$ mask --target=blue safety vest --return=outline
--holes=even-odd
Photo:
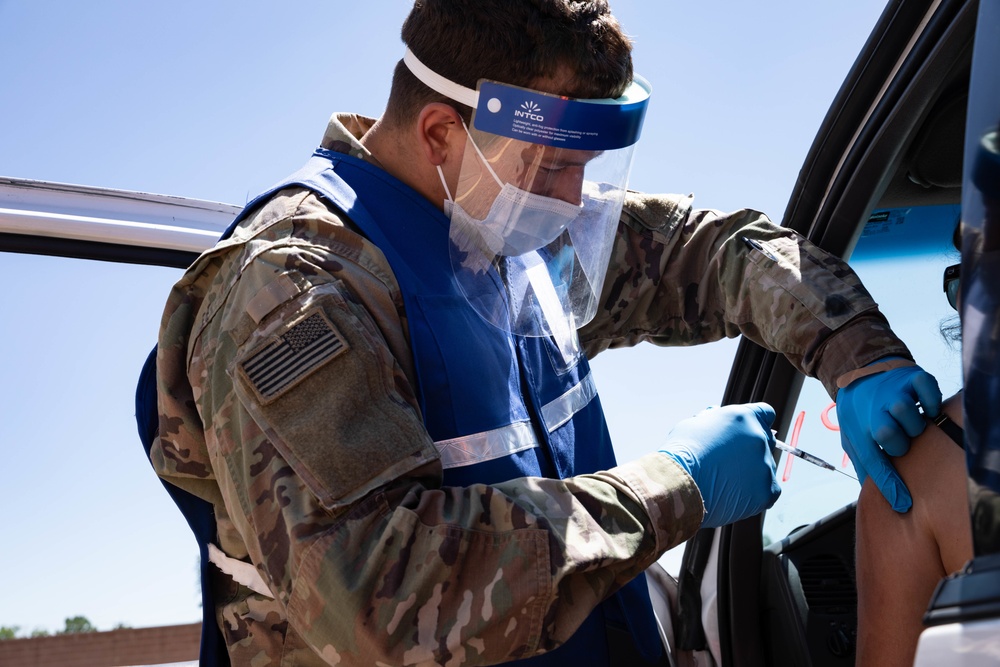
[[[611,468],[617,464],[588,361],[582,354],[569,365],[551,338],[514,336],[482,319],[463,296],[450,265],[448,218],[421,195],[380,168],[347,155],[319,148],[303,168],[253,200],[224,234],[225,239],[246,216],[280,189],[299,185],[317,193],[355,224],[385,255],[400,286],[406,313],[417,384],[416,390],[424,422],[441,455],[446,487],[496,483],[524,476],[564,478]],[[511,665],[610,665],[607,626],[630,634],[639,653],[652,663],[663,651],[643,574],[596,608],[570,640],[558,649]]]

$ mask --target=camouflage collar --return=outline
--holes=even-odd
[[[369,162],[376,165],[381,166],[371,153],[360,142],[361,137],[374,125],[375,119],[357,114],[345,113],[334,113],[330,118],[321,143],[324,148],[349,155]]]

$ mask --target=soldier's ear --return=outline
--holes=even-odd
[[[418,116],[415,130],[421,153],[431,165],[438,166],[450,161],[460,162],[466,142],[466,132],[460,115],[452,106],[442,103],[430,103],[422,108]]]

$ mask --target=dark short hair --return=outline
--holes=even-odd
[[[569,72],[573,75],[567,90],[557,92],[576,98],[603,98],[620,96],[633,78],[631,42],[611,12],[606,0],[417,0],[401,29],[402,41],[429,69],[454,82],[472,89],[483,78],[527,88],[540,79]],[[425,104],[440,102],[451,104],[468,120],[472,110],[422,85],[401,61],[396,65],[385,116],[388,123],[402,123],[414,117]]]

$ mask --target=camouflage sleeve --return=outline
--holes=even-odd
[[[246,258],[225,260],[199,311],[187,372],[204,426],[206,446],[225,509],[242,543],[221,545],[230,556],[250,558],[273,593],[290,627],[329,664],[489,664],[533,655],[564,643],[597,603],[697,530],[703,514],[702,498],[690,477],[664,455],[655,454],[605,472],[562,480],[526,478],[488,486],[443,488],[437,451],[423,427],[404,368],[392,353],[399,331],[384,331],[377,301],[393,303],[392,288],[363,261],[366,243],[356,236],[326,229],[324,243],[281,242],[247,244]],[[227,627],[232,645],[254,629],[245,617]],[[291,219],[288,235],[302,234],[315,220]]]
[[[724,215],[718,211],[692,208],[690,197],[628,193],[597,315],[581,332],[581,340],[590,357],[608,348],[630,346],[646,340],[658,345],[690,345],[743,335],[770,350],[782,353],[801,372],[820,379],[831,396],[835,395],[837,377],[889,354],[911,358],[906,346],[893,334],[880,310],[849,265],[792,231],[773,224],[764,214],[747,209]]]

